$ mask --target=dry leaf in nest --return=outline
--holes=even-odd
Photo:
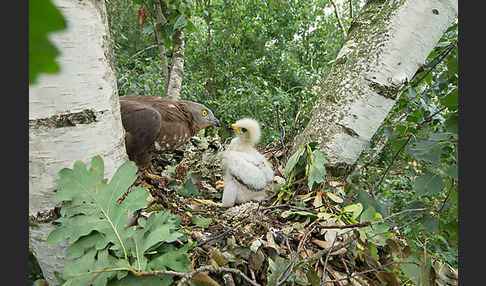
[[[435,281],[438,285],[442,286],[443,285],[458,285],[458,271],[448,264],[434,259],[432,265],[433,268],[436,274],[436,278]]]
[[[323,249],[327,249],[331,248],[332,244],[332,242],[324,241],[316,239],[311,239],[311,243],[312,242],[318,246]],[[346,248],[342,248],[340,249],[335,251],[329,254],[331,255],[335,255],[342,254],[346,253]],[[337,245],[335,242],[335,246]]]
[[[225,267],[228,263],[228,262],[224,257],[218,248],[214,247],[211,247],[209,253],[210,258],[220,267]]]
[[[272,232],[273,231],[268,231],[266,235],[266,240],[262,240],[262,241],[264,247],[272,248],[276,250],[277,254],[280,254],[280,247],[275,243],[274,236]]]
[[[249,264],[249,268],[255,271],[257,271],[261,270],[261,268],[266,260],[265,254],[263,252],[260,248],[255,252],[252,252],[250,255],[248,262]]]
[[[395,273],[386,271],[378,271],[376,272],[375,273],[376,277],[379,279],[382,284],[383,285],[398,286],[402,285],[400,280]]]
[[[184,162],[180,162],[176,167],[175,169],[175,173],[174,175],[177,180],[184,181],[186,177],[188,169],[188,167]]]
[[[281,166],[279,165],[277,168],[277,169],[281,176],[285,176],[285,169]]]
[[[223,190],[224,190],[224,181],[220,180],[218,181],[216,181],[215,186],[216,190],[220,191]]]
[[[343,182],[334,180],[330,180],[332,181],[329,181],[329,185],[332,187],[342,186],[343,184]]]
[[[151,203],[157,200],[152,196],[152,195],[149,191],[149,194],[146,200]]]
[[[198,202],[198,203],[210,206],[214,206],[219,207],[220,205],[220,204],[215,202],[211,200],[199,199],[194,199],[194,201]]]
[[[211,193],[217,193],[218,191],[218,190],[214,188],[211,184],[206,181],[201,181],[200,184],[201,184],[201,188],[206,190]]]
[[[207,272],[201,272],[203,273],[198,273],[192,277],[191,281],[189,282],[191,286],[193,285],[196,286],[201,286],[199,285],[208,286],[221,286],[221,285],[209,276]]]

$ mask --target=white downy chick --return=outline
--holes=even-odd
[[[232,125],[236,135],[232,140],[227,150],[222,153],[222,164],[224,172],[224,190],[222,200],[223,206],[231,207],[236,203],[242,203],[253,200],[260,201],[266,199],[266,191],[273,181],[274,173],[268,160],[255,149],[254,145],[259,142],[261,134],[260,127],[257,121],[249,118],[243,118]]]

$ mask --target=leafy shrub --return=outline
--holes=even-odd
[[[92,158],[89,171],[81,161],[76,161],[72,169],[66,168],[60,171],[60,177],[57,182],[59,190],[52,199],[56,202],[64,202],[60,211],[61,217],[55,221],[60,225],[48,235],[47,242],[52,244],[66,241],[70,244],[66,258],[70,260],[58,278],[66,285],[125,285],[136,278],[138,283],[156,282],[160,285],[170,285],[173,280],[172,275],[147,276],[135,277],[147,271],[171,269],[175,271],[186,272],[190,271],[190,262],[186,254],[191,245],[187,244],[179,250],[170,243],[183,238],[184,234],[176,230],[182,219],[168,212],[152,213],[147,219],[139,218],[137,226],[125,227],[127,215],[145,206],[149,192],[139,187],[135,188],[119,204],[117,201],[136,179],[137,168],[133,162],[127,161],[116,172],[109,183],[103,178],[104,170],[103,160],[99,155]]]

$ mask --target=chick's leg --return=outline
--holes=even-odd
[[[223,206],[229,207],[234,206],[237,196],[237,186],[231,178],[226,177],[225,179],[223,196],[222,198],[222,202]]]

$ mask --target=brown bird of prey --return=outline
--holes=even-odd
[[[184,144],[199,131],[209,126],[220,125],[218,120],[210,109],[201,104],[189,101],[181,100],[174,100],[157,96],[128,95],[120,97],[121,115],[123,126],[126,132],[125,139],[127,153],[130,160],[134,161],[141,170],[150,170],[152,166],[151,161],[154,154],[159,154],[169,150],[173,150]]]
[[[268,160],[253,147],[259,141],[261,134],[258,122],[249,118],[243,118],[232,125],[236,135],[232,140],[227,150],[224,151],[221,156],[224,173],[224,190],[222,200],[223,206],[232,206],[236,203],[241,203],[253,200],[260,201],[266,199],[266,191],[271,185],[273,181],[274,173]]]

